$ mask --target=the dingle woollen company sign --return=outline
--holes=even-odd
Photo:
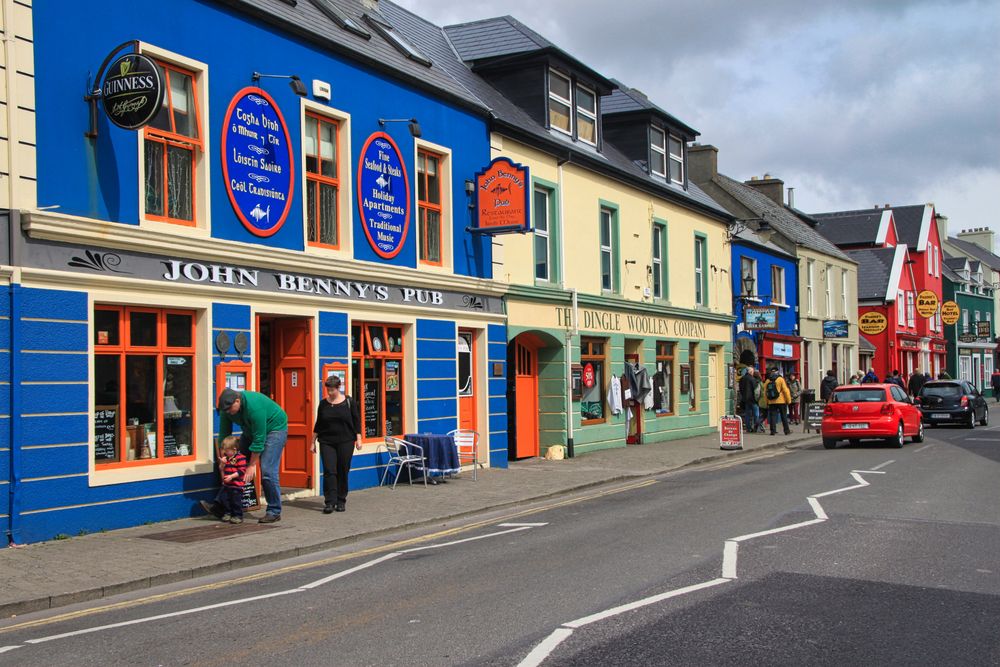
[[[486,168],[476,174],[476,199],[475,206],[478,230],[487,233],[510,232],[527,232],[530,228],[529,184],[530,178],[528,168],[503,157],[497,157]]]
[[[863,314],[859,319],[858,325],[861,332],[867,335],[876,335],[881,333],[888,327],[888,320],[884,314],[874,311],[870,311]]]
[[[939,302],[937,295],[932,290],[922,290],[917,296],[916,309],[919,315],[924,318],[931,318],[936,314]]]
[[[956,301],[944,301],[941,306],[941,316],[943,324],[949,326],[954,325],[960,318],[960,308]]]
[[[109,67],[101,85],[101,98],[104,110],[111,122],[124,129],[137,129],[149,123],[160,109],[164,94],[164,83],[158,66],[149,58],[141,54],[131,53],[120,57]]]

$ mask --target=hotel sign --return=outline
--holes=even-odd
[[[954,301],[945,301],[941,306],[941,313],[942,323],[949,326],[954,325],[960,318],[961,311],[959,305]]]
[[[101,100],[105,112],[112,123],[125,129],[137,129],[149,123],[161,107],[164,94],[164,83],[159,68],[153,60],[141,54],[131,53],[120,57],[109,67],[101,85]]]
[[[247,229],[256,236],[267,237],[274,235],[282,226],[289,212],[294,188],[294,168],[291,141],[283,116],[272,98],[258,87],[248,87],[239,91],[232,100],[225,115],[221,142],[223,175],[227,194],[237,217]]]
[[[360,153],[357,180],[357,195],[362,227],[370,245],[376,254],[383,259],[392,259],[401,251],[407,235],[410,209],[410,189],[407,172],[400,149],[389,135],[383,132],[377,132],[369,136]]]
[[[486,168],[476,174],[476,194],[474,207],[476,211],[477,231],[490,234],[505,232],[523,232],[530,231],[530,218],[529,191],[530,176],[528,167],[515,163],[504,157],[497,157]]]

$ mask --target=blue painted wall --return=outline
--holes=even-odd
[[[213,237],[298,250],[305,248],[300,175],[302,134],[298,99],[283,79],[264,80],[263,85],[281,109],[291,137],[296,171],[293,201],[284,226],[272,237],[260,238],[247,231],[233,212],[224,188],[220,150],[221,123],[235,93],[250,84],[252,71],[295,73],[307,83],[315,78],[333,83],[332,107],[351,114],[351,148],[356,153],[342,163],[341,170],[350,170],[355,187],[358,154],[369,135],[380,130],[377,118],[418,117],[424,139],[452,149],[450,185],[454,210],[452,235],[455,273],[490,278],[493,263],[489,238],[474,238],[464,230],[468,223],[464,182],[491,160],[485,117],[459,108],[345,59],[300,43],[251,18],[214,3],[187,2],[133,3],[98,1],[39,3],[34,11],[39,206],[60,205],[60,212],[138,225],[139,211],[138,162],[140,133],[111,126],[102,110],[99,114],[99,136],[96,141],[84,137],[89,125],[88,108],[81,99],[89,80],[111,49],[133,38],[208,65],[208,124],[203,123],[211,172],[211,228]],[[402,251],[390,261],[376,256],[362,230],[356,201],[352,209],[354,256],[360,260],[415,267],[417,251],[415,200],[414,193],[408,234]],[[385,125],[403,154],[413,194],[417,188],[413,141],[404,122]],[[89,25],[100,16],[100,38],[80,40],[80,26]],[[356,197],[344,189],[341,196]]]
[[[773,295],[772,274],[772,266],[784,267],[785,283],[785,300],[787,307],[779,307],[777,320],[778,328],[774,333],[785,335],[797,335],[799,295],[798,290],[798,266],[795,258],[770,251],[763,247],[734,240],[732,247],[732,263],[731,270],[733,295],[742,295],[744,291],[741,272],[741,261],[744,256],[757,261],[757,271],[755,292],[760,295]],[[737,333],[738,327],[744,320],[744,302],[736,298],[734,305],[734,312],[736,319],[734,326],[734,338]],[[770,305],[772,299],[765,297],[760,301],[760,305]],[[753,302],[749,305],[757,305]]]

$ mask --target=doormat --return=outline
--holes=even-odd
[[[190,543],[234,537],[245,534],[276,528],[273,524],[246,523],[240,524],[232,524],[219,522],[208,525],[175,530],[140,536],[144,538],[177,543]]]

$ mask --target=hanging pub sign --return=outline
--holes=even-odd
[[[923,290],[917,295],[916,310],[921,317],[928,318],[934,317],[937,311],[939,300],[936,294],[930,290]]]
[[[992,336],[992,321],[978,321],[976,324],[976,330],[977,336],[981,339],[989,340]]]
[[[777,329],[777,306],[754,306],[748,305],[744,307],[745,324],[745,328],[749,330],[772,330]]]
[[[138,129],[148,124],[159,110],[162,104],[164,93],[164,83],[158,66],[149,57],[136,53],[130,53],[120,57],[110,65],[101,84],[101,99],[104,110],[111,122],[124,129]]]
[[[410,207],[410,188],[405,165],[401,152],[391,137],[383,132],[375,132],[367,139],[360,153],[357,181],[358,203],[363,230],[375,253],[383,259],[391,259],[401,252],[408,230]]]
[[[963,333],[958,336],[959,342],[966,343],[974,343],[978,341],[978,336],[974,333]]]
[[[942,303],[941,306],[941,315],[942,323],[948,326],[954,325],[960,318],[961,311],[959,305],[954,301],[949,300]]]
[[[497,157],[486,168],[476,174],[474,208],[476,212],[475,225],[471,230],[489,234],[530,231],[529,181],[530,176],[528,167],[515,163],[505,157]]]
[[[848,338],[848,320],[823,320],[823,338]]]
[[[888,320],[885,315],[876,311],[870,311],[861,315],[858,322],[859,329],[863,334],[870,335],[877,335],[885,331],[888,325]]]
[[[232,100],[225,115],[221,141],[222,165],[226,190],[235,213],[247,230],[259,237],[270,237],[281,228],[289,212],[294,188],[294,169],[291,141],[283,116],[272,98],[259,87],[247,87],[239,91]]]

